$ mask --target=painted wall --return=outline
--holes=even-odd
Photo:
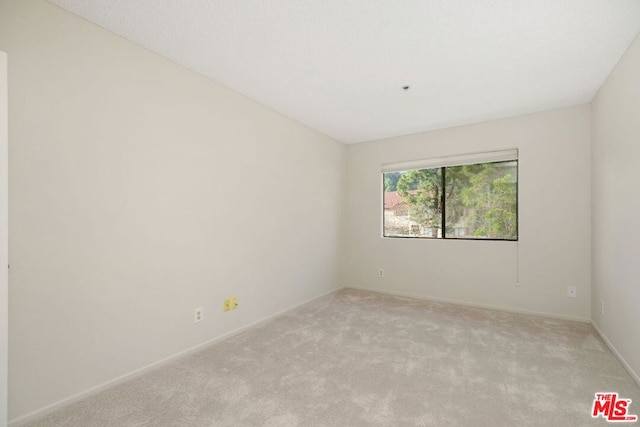
[[[346,155],[345,146],[41,0],[0,2],[0,46],[11,58],[9,70],[10,140],[10,248],[9,415],[12,420],[335,289],[338,285],[339,240]],[[223,298],[238,296],[240,309],[223,314]],[[193,308],[204,306],[204,322],[193,324]]]
[[[357,145],[348,146],[348,189],[345,285],[399,294],[519,311],[541,313],[568,318],[588,320],[590,315],[590,110],[587,105],[571,108]],[[380,168],[382,164],[502,149],[519,148],[519,242],[431,240],[415,240],[382,238],[382,196]],[[577,286],[577,298],[566,298],[567,286]],[[383,278],[378,277],[378,268],[386,270]]]
[[[5,267],[8,263],[8,211],[7,207],[8,197],[8,164],[7,160],[8,148],[8,91],[7,56],[5,52],[0,51],[0,427],[7,426],[7,392],[8,370],[8,272]]]
[[[637,38],[603,85],[592,104],[593,128],[593,166],[592,170],[593,248],[592,276],[593,280],[592,319],[627,363],[636,379],[640,384],[640,189],[638,185],[640,177],[640,38]],[[604,302],[604,314],[601,313],[600,302]]]

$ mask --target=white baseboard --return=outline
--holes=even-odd
[[[338,287],[309,299],[222,335],[162,359],[103,383],[22,416],[9,420],[9,427],[16,427],[47,415],[75,402],[87,398],[104,390],[132,379],[184,357],[204,348],[229,338],[249,329],[271,320],[308,303],[343,289],[343,287]],[[393,292],[383,289],[354,286],[344,286],[344,288],[373,292],[402,297],[433,301],[520,314],[532,315],[586,323],[590,323],[594,329],[627,371],[635,382],[640,386],[640,377],[626,361],[596,324],[590,319],[578,317],[560,315],[549,313],[472,303],[465,301],[399,292]]]
[[[575,316],[570,316],[544,312],[540,312],[529,310],[475,303],[467,301],[422,295],[400,292],[391,291],[384,289],[346,285],[345,288],[380,293],[393,296],[403,297],[438,302],[466,306],[485,309],[520,314],[551,318],[563,320],[575,321],[583,323],[591,323],[591,319]]]
[[[104,390],[133,379],[150,371],[154,370],[191,354],[206,347],[217,343],[289,312],[301,306],[336,292],[342,289],[342,287],[338,287],[319,295],[311,298],[268,316],[250,323],[244,326],[194,346],[120,376],[66,398],[54,403],[38,409],[22,416],[10,420],[8,426],[11,427],[16,427],[45,416],[73,403],[87,398]]]
[[[636,371],[632,368],[621,354],[615,347],[604,333],[592,319],[591,324],[594,329],[603,341],[619,361],[640,388],[640,377]]]

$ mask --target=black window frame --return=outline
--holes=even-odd
[[[383,196],[382,201],[382,237],[392,239],[436,240],[484,241],[496,241],[519,242],[519,235],[520,221],[519,210],[519,183],[520,179],[519,166],[519,158],[514,158],[516,159],[488,161],[468,163],[457,165],[426,167],[421,168],[417,167],[404,170],[386,171],[382,172],[382,192]],[[454,237],[447,237],[446,228],[446,191],[444,191],[446,183],[446,169],[459,166],[468,165],[474,165],[498,163],[506,163],[508,162],[515,162],[517,175],[515,190],[516,203],[515,207],[516,223],[516,235],[515,239],[501,238]],[[414,170],[426,170],[428,169],[440,169],[441,185],[442,190],[440,195],[441,211],[441,223],[442,237],[425,236],[393,235],[387,236],[385,228],[384,185],[385,173],[401,172],[403,173]]]

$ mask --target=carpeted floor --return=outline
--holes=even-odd
[[[588,324],[541,318],[396,297],[353,290],[344,290],[315,301],[282,316],[183,359],[67,407],[28,426],[338,426],[574,426],[607,425],[606,420],[590,418],[594,393],[614,391],[631,400],[630,413],[640,415],[640,389]]]

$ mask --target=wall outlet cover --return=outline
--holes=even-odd
[[[203,319],[203,308],[201,307],[199,307],[194,309],[194,323],[198,323],[202,321]]]

